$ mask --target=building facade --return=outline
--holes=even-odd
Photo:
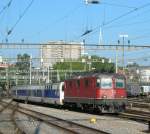
[[[79,42],[68,42],[59,41],[55,42],[49,42],[46,44],[41,46],[41,63],[43,67],[51,67],[57,62],[63,62],[65,60],[75,60],[80,58],[83,50],[83,43],[81,42],[77,43]]]
[[[139,69],[140,77],[140,81],[143,82],[150,83],[150,67],[142,67],[140,68]]]
[[[148,66],[139,66],[135,67],[128,67],[128,74],[126,74],[127,76],[127,80],[131,82],[144,83],[149,83],[150,85],[150,67]]]

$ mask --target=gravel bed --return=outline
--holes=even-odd
[[[3,107],[0,103],[0,111]]]
[[[48,114],[46,115],[51,115],[64,119],[70,120],[74,122],[78,123],[91,127],[108,132],[108,133],[117,134],[144,134],[145,132],[148,128],[149,127],[145,124],[130,120],[117,118],[117,117],[105,115],[94,115],[86,113],[81,113],[65,110],[56,109],[52,108],[38,106],[26,104],[20,103],[19,105],[23,107],[43,113]],[[89,121],[93,118],[97,119],[96,120],[96,123],[92,123]],[[45,127],[41,125],[40,128]]]
[[[8,109],[4,110],[0,115],[0,132],[4,134],[16,134],[17,132],[17,131],[14,125],[11,120],[11,116],[12,110]]]
[[[66,134],[65,132],[61,131],[61,133],[60,133],[60,129],[59,131],[56,127],[56,129],[52,126],[46,124],[40,121],[38,121],[35,119],[31,117],[29,117],[23,114],[16,112],[15,116],[17,125],[19,126],[19,128],[28,134],[62,134]]]
[[[93,115],[85,113],[81,113],[65,110],[56,109],[52,108],[48,108],[44,107],[31,105],[25,104],[21,104],[19,105],[28,108],[32,110],[38,111],[44,113],[48,115],[52,115],[63,119],[71,120],[71,121],[79,123],[85,125],[101,130],[111,133],[116,134],[144,134],[145,132],[148,128],[149,127],[145,124],[130,120],[125,119],[121,119],[116,117],[104,115]],[[97,120],[96,123],[92,123],[90,122],[91,118],[95,118]]]
[[[52,126],[46,124],[31,117],[29,117],[25,115],[18,112],[16,112],[14,116],[17,126],[23,131],[27,134],[66,134],[66,132],[62,130],[61,131],[56,128],[55,128]],[[17,130],[11,120],[11,112],[13,112],[9,109],[7,109],[1,113],[0,116],[0,134],[2,133],[3,134],[19,134]],[[2,101],[4,101],[8,103],[12,100],[10,99],[5,99]],[[16,102],[13,102],[13,104],[16,104]],[[1,106],[0,104],[0,108],[4,108]]]
[[[25,134],[60,134],[60,131],[53,128],[53,127],[46,124],[42,122],[38,121],[35,119],[27,116],[23,114],[21,114],[17,112],[15,115],[16,119],[16,122],[19,127],[20,128],[25,132],[27,133]]]

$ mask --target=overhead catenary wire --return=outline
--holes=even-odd
[[[141,24],[148,23],[150,22],[150,19],[145,19],[147,20],[137,21],[129,23],[126,23],[118,25],[114,25],[106,27],[105,28],[105,29],[109,29],[114,28],[127,26],[128,27],[135,25]]]
[[[111,20],[105,23],[104,25],[107,25],[111,23],[124,17],[130,14],[139,10],[148,6],[150,6],[150,3],[146,3],[148,4],[145,4],[139,7],[129,11]]]
[[[0,11],[0,15],[8,8],[9,8],[13,0],[10,0]]]
[[[121,24],[117,25],[119,24],[113,25],[111,25],[109,26],[110,25],[106,26],[104,25],[102,26],[106,28],[104,29],[109,29],[123,27],[132,27],[134,24],[134,26],[140,24],[149,23],[150,21],[150,19],[143,20],[142,18],[142,21],[139,21],[128,23]],[[145,35],[141,35],[143,36],[137,36],[140,37],[136,39],[149,38],[149,36]],[[150,11],[150,9],[147,10],[141,13],[144,14],[149,13]],[[134,18],[139,17],[139,14],[135,16],[132,16],[129,20],[133,18],[136,19]],[[91,33],[93,34],[99,31],[99,29],[98,29],[94,31]],[[104,21],[103,24],[106,24],[104,22],[106,21]],[[132,37],[135,38],[137,37]],[[147,28],[146,30],[148,30]],[[143,31],[145,31],[144,29]],[[131,38],[130,39],[131,41]]]
[[[95,30],[99,29],[100,27],[108,25],[126,16],[132,13],[147,7],[150,6],[150,3],[147,3],[143,5],[133,9],[115,18],[113,18],[113,19],[102,24],[97,26],[92,30],[91,31],[91,32],[86,33],[89,34],[95,32]],[[86,35],[85,33],[84,37]]]
[[[29,47],[29,49],[33,47],[38,48],[42,46],[70,46],[70,45],[74,46],[74,44],[70,43],[55,44],[43,43],[0,43],[1,48],[7,49],[7,47],[12,48],[12,50],[14,45],[14,47],[18,47],[20,46],[21,48],[26,47],[28,49]],[[139,44],[132,44],[132,47],[129,43],[128,45],[124,45],[124,47],[128,47],[141,48],[150,48],[150,44],[141,44],[143,45]],[[121,43],[120,45],[116,43],[113,44],[106,44],[101,46],[106,47],[122,47]],[[88,43],[87,42],[86,47],[96,47],[96,48],[101,45],[94,43]],[[84,44],[81,44],[83,43],[79,44],[79,46]]]
[[[31,1],[28,5],[24,10],[22,14],[23,15],[20,15],[18,19],[14,25],[12,27],[7,33],[7,36],[9,36],[17,25],[25,15],[31,6],[33,4],[34,0],[31,0]]]
[[[135,9],[136,7],[125,5],[113,3],[103,2],[99,3],[102,4],[110,6],[122,7],[126,8],[130,8]]]

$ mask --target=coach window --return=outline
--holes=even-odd
[[[28,96],[31,96],[31,90],[28,90]]]
[[[144,87],[139,88],[141,89],[141,93],[144,93]]]
[[[105,89],[112,88],[112,79],[110,78],[102,78],[101,81],[101,88]]]
[[[37,97],[41,97],[42,95],[42,91],[41,90],[37,90]]]
[[[32,91],[32,96],[35,96],[36,98],[37,94],[35,89],[33,90]]]

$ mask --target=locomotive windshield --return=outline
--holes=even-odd
[[[110,78],[101,78],[101,80],[99,79],[97,79],[97,87],[100,87],[105,89],[112,88],[112,79]]]
[[[125,86],[124,79],[116,79],[115,82],[116,88],[124,88]]]

